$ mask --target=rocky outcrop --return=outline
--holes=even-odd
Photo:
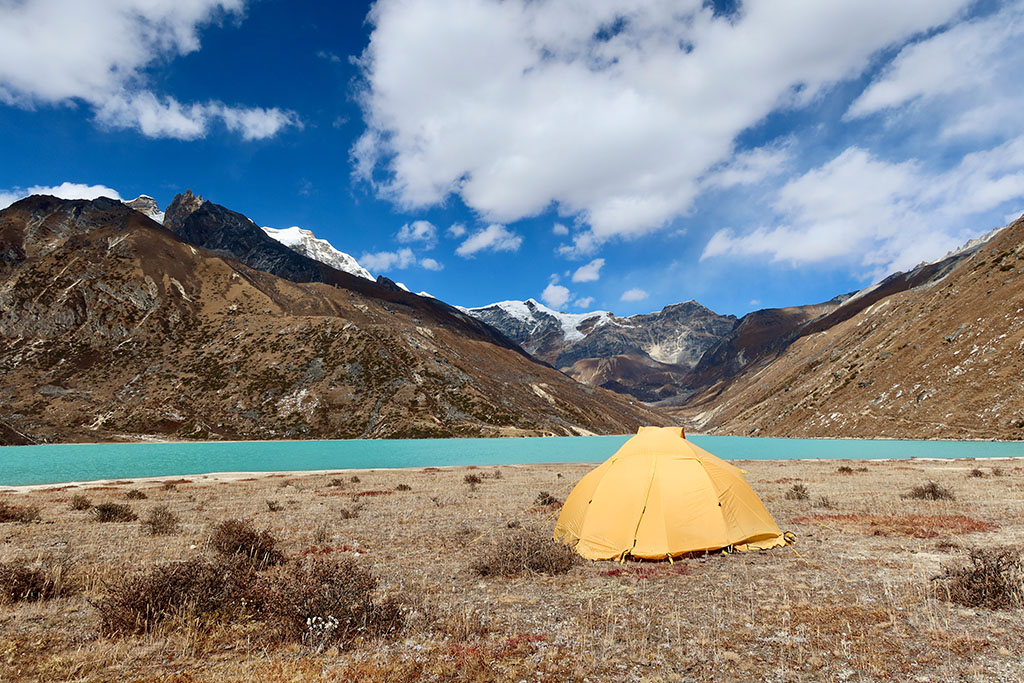
[[[201,196],[194,195],[191,189],[187,189],[184,193],[179,194],[175,196],[165,212],[165,217],[163,224],[169,229],[176,232],[180,229],[186,219],[206,202]]]
[[[332,282],[294,282],[247,266],[226,255],[238,247],[224,241],[218,253],[197,247],[118,201],[102,199],[91,201],[30,197],[0,212],[0,252],[9,255],[0,269],[0,372],[4,373],[2,438],[35,441],[110,441],[142,437],[222,439],[416,437],[628,433],[641,424],[666,424],[666,417],[608,391],[586,387],[533,360],[497,332],[443,304],[340,272]],[[212,222],[218,211],[207,202],[180,221],[181,210],[171,222],[213,236],[226,221]]]

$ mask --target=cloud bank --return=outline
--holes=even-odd
[[[288,127],[302,125],[295,113],[277,108],[230,106],[218,101],[183,103],[169,95],[158,95],[147,86],[146,68],[199,50],[199,28],[228,17],[241,17],[245,0],[24,0],[0,3],[0,103],[27,108],[45,105],[73,105],[81,101],[92,108],[97,122],[105,127],[136,130],[148,137],[190,140],[206,136],[215,121],[247,141],[271,137]]]
[[[881,0],[840,3],[799,0],[745,3],[734,16],[716,16],[703,0],[569,0],[546,2],[515,0],[379,0],[370,12],[371,41],[359,59],[365,84],[361,96],[367,130],[351,150],[357,176],[371,183],[378,193],[405,207],[436,206],[454,194],[486,221],[503,224],[552,209],[580,220],[563,256],[586,256],[611,238],[648,234],[688,211],[704,186],[732,186],[773,174],[785,161],[785,153],[774,147],[730,161],[736,152],[736,136],[778,108],[803,107],[836,82],[862,74],[878,51],[945,24],[969,4],[967,0],[908,0],[895,4]]]

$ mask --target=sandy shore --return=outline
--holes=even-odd
[[[331,680],[848,680],[1024,680],[1024,610],[965,608],[942,599],[931,579],[972,548],[1024,545],[1024,466],[1019,459],[917,460],[890,461],[745,461],[738,463],[781,527],[797,534],[797,545],[763,552],[681,560],[674,563],[580,563],[565,574],[481,578],[470,569],[474,561],[523,529],[549,535],[559,510],[534,504],[541,491],[562,499],[592,464],[567,464],[267,473],[241,472],[21,487],[0,497],[8,506],[39,506],[40,523],[0,525],[0,562],[32,562],[55,555],[72,559],[76,595],[47,602],[0,605],[0,662],[13,680],[88,680],[172,678],[176,680],[326,679]],[[267,645],[254,624],[168,625],[146,636],[101,637],[95,606],[109,582],[129,572],[171,561],[212,556],[208,543],[213,525],[231,518],[247,518],[276,537],[289,562],[302,563],[312,557],[353,557],[380,578],[380,594],[405,600],[411,608],[405,629],[393,639],[359,639],[343,649],[318,652],[301,645]],[[180,534],[148,536],[139,522],[100,523],[88,512],[69,509],[74,494],[131,506],[142,518],[155,506],[167,505],[181,520]],[[912,487],[934,480],[954,492],[954,500],[915,500],[904,497]],[[786,497],[798,484],[808,492],[805,500]],[[468,474],[482,477],[475,487],[463,481]]]

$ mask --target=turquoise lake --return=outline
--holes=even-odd
[[[0,485],[21,485],[153,476],[192,475],[216,472],[356,469],[570,462],[601,462],[626,442],[627,436],[541,438],[257,442],[154,443],[20,446],[0,447]],[[694,443],[727,460],[967,458],[1024,457],[1024,443],[988,442],[787,439],[720,436],[690,436]]]

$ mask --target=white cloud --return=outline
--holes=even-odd
[[[460,223],[454,223],[447,229],[446,234],[449,237],[455,239],[462,237],[467,233],[467,231],[464,225]]]
[[[78,183],[64,182],[56,186],[34,186],[27,188],[13,188],[6,190],[0,190],[0,209],[6,208],[15,201],[31,195],[50,195],[65,199],[94,199],[100,197],[107,197],[119,200],[123,199],[117,191],[102,185],[89,185]]]
[[[552,228],[552,233],[559,236],[567,236],[570,232],[568,228],[563,224],[555,222]]]
[[[0,5],[0,102],[20,107],[88,103],[100,124],[111,127],[135,129],[150,137],[167,137],[190,140],[205,136],[214,120],[249,141],[273,136],[285,127],[301,125],[295,113],[274,108],[234,107],[215,101],[183,104],[171,96],[158,96],[147,85],[146,68],[199,50],[199,28],[228,16],[241,17],[245,0],[190,0],[183,2],[155,0],[28,0]]]
[[[931,260],[978,234],[980,226],[971,226],[970,218],[1024,199],[1024,135],[993,148],[965,156],[957,166],[942,172],[927,171],[919,161],[890,162],[878,159],[862,148],[851,147],[826,163],[787,183],[779,192],[774,207],[779,219],[774,225],[760,226],[742,235],[729,228],[716,231],[704,249],[702,259],[723,255],[766,256],[773,260],[801,264],[839,260],[867,268],[875,277],[894,270],[909,268],[924,260]]]
[[[756,299],[752,299],[749,301],[749,305],[754,306],[760,305],[761,301],[760,300],[755,298]]]
[[[727,189],[739,185],[748,185],[760,182],[766,178],[781,173],[786,164],[790,160],[792,140],[784,144],[779,144],[747,150],[737,154],[727,162],[715,167],[701,182],[704,187]]]
[[[463,257],[470,257],[481,251],[502,252],[514,252],[518,250],[523,240],[521,236],[507,229],[503,224],[493,224],[475,232],[466,239],[456,250],[456,254]]]
[[[571,296],[569,288],[551,282],[543,291],[541,295],[542,301],[549,306],[557,310],[561,310],[568,302]]]
[[[989,16],[954,25],[928,38],[903,48],[881,76],[870,84],[850,106],[846,114],[847,119],[861,118],[884,110],[893,110],[916,101],[939,108],[946,123],[943,133],[948,136],[979,134],[988,136],[994,132],[1023,133],[1019,114],[1024,101],[1019,89],[1020,75],[1024,70],[1024,7],[1017,3]]]
[[[584,309],[588,308],[592,305],[594,301],[594,297],[589,296],[587,297],[581,297],[577,299],[573,302],[573,305],[578,308]]]
[[[426,270],[437,271],[443,270],[444,267],[443,264],[432,258],[425,258],[420,260],[419,265]]]
[[[403,248],[393,252],[385,251],[370,253],[363,253],[358,260],[364,267],[372,271],[384,271],[394,269],[405,269],[410,267],[416,265],[417,261],[413,251],[408,248]]]
[[[1004,221],[1006,225],[1011,224],[1024,217],[1024,210],[1016,210],[1009,213],[1004,216]]]
[[[598,258],[579,268],[573,273],[572,282],[588,282],[597,281],[600,277],[600,271],[606,260],[602,258]]]
[[[578,217],[587,225],[559,253],[584,257],[610,238],[635,236],[656,230],[690,209],[708,171],[725,164],[715,182],[726,186],[772,171],[777,158],[748,158],[730,167],[736,136],[781,106],[803,106],[836,82],[859,75],[877,52],[951,20],[970,0],[865,0],[843,3],[797,0],[745,3],[734,16],[716,18],[703,0],[622,0],[539,2],[524,0],[379,0],[371,11],[372,37],[359,61],[366,81],[362,101],[367,131],[352,148],[356,176],[373,183],[378,193],[407,207],[434,206],[454,194],[486,220],[508,222],[556,208],[562,215]]]
[[[648,298],[649,294],[645,290],[638,288],[633,288],[626,291],[621,295],[620,300],[626,302],[631,302],[640,301]]]
[[[418,220],[403,225],[397,234],[398,241],[403,243],[422,242],[425,249],[431,249],[436,245],[437,237],[437,229],[433,224],[425,220]]]

